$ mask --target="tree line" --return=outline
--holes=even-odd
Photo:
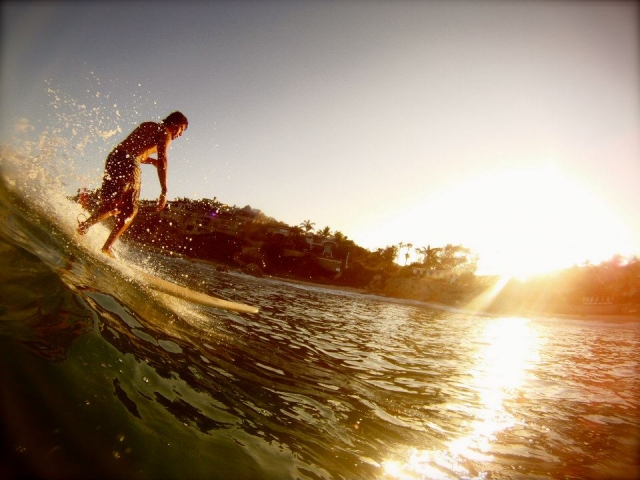
[[[472,297],[487,288],[486,281],[475,276],[478,258],[471,250],[461,245],[448,244],[442,247],[420,246],[402,242],[371,250],[361,247],[343,233],[327,226],[317,229],[314,222],[307,220],[292,226],[268,216],[248,205],[244,207],[226,205],[217,199],[200,199],[178,198],[169,203],[169,209],[191,213],[205,217],[243,220],[238,223],[243,226],[234,237],[223,233],[187,236],[177,234],[177,230],[170,228],[171,220],[164,217],[165,211],[151,214],[153,201],[142,201],[139,216],[124,236],[129,239],[195,258],[221,261],[231,266],[236,264],[257,266],[266,273],[289,278],[294,277],[324,283],[369,289],[393,296],[398,295],[397,288],[404,288],[402,296],[412,294],[415,299],[453,303]],[[500,308],[501,302],[508,307],[557,310],[563,305],[605,304],[620,305],[640,305],[640,260],[636,257],[628,259],[618,255],[596,266],[588,263],[551,274],[531,278],[523,282],[512,278],[494,299],[492,308]],[[337,274],[320,268],[318,258],[325,253],[316,247],[325,240],[333,241],[332,257],[348,267]],[[97,206],[99,191],[79,190],[77,195],[71,199],[81,204],[90,212]],[[416,274],[430,279],[415,283],[425,288],[418,291],[407,282]],[[301,255],[288,255],[286,249],[298,251]],[[309,242],[309,235],[314,235],[314,242]]]
[[[310,220],[305,220],[298,225],[292,226],[265,215],[258,210],[254,210],[248,205],[242,208],[225,204],[216,198],[189,199],[183,196],[169,202],[169,209],[173,205],[185,211],[207,215],[213,212],[220,216],[244,215],[253,217],[253,223],[246,228],[246,235],[254,240],[269,242],[267,232],[269,228],[281,226],[286,228],[291,233],[287,243],[294,249],[304,249],[307,244],[304,236],[311,233],[322,239],[331,239],[337,246],[335,253],[337,258],[343,258],[348,255],[351,263],[356,262],[369,269],[391,272],[402,265],[424,268],[430,272],[442,271],[474,274],[476,269],[478,258],[466,247],[451,244],[434,248],[430,246],[413,248],[413,244],[400,242],[396,245],[391,245],[371,251],[358,245],[341,231],[333,230],[328,226],[319,229],[315,228],[316,224]],[[99,188],[93,190],[81,189],[71,199],[83,205],[86,209],[91,211],[97,206],[100,192]],[[411,249],[418,254],[419,260],[407,265]],[[142,200],[141,203],[143,207],[154,202]],[[141,217],[137,222],[145,222]]]
[[[371,251],[362,250],[350,240],[341,231],[332,231],[328,226],[316,231],[317,235],[326,238],[332,238],[338,246],[346,246],[355,250],[357,260],[363,261],[364,265],[375,268],[388,269],[398,265],[423,268],[430,272],[454,272],[462,274],[469,273],[474,274],[477,268],[478,258],[470,249],[460,245],[447,244],[443,247],[416,247],[411,243],[400,242],[396,245],[391,245]],[[315,223],[310,220],[304,220],[298,227],[306,233],[314,231]],[[418,256],[419,260],[408,264],[412,249]]]

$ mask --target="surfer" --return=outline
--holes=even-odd
[[[161,192],[156,209],[160,211],[166,206],[167,182],[166,178],[168,149],[172,140],[178,138],[188,128],[188,119],[180,112],[176,111],[167,116],[162,122],[143,122],[123,141],[115,147],[107,157],[100,194],[100,201],[97,209],[88,219],[79,222],[77,232],[83,236],[91,226],[113,216],[116,218],[114,227],[102,248],[102,252],[113,258],[111,248],[115,241],[127,230],[138,211],[140,190],[140,164],[150,164],[156,167],[161,188]],[[155,153],[157,158],[149,157]]]

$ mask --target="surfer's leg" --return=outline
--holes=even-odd
[[[127,230],[131,223],[133,217],[118,216],[114,227],[111,233],[102,248],[102,252],[113,258],[115,258],[111,250],[112,246],[119,237]]]
[[[79,221],[77,230],[78,234],[82,235],[86,234],[89,228],[95,224],[103,221],[112,216],[120,214],[122,210],[120,206],[123,202],[123,198],[127,189],[127,183],[132,175],[127,172],[131,169],[130,162],[125,152],[120,152],[116,149],[108,155],[105,165],[105,171],[101,188],[100,197],[100,204],[96,212],[83,222]]]
[[[113,253],[111,251],[111,247],[120,236],[128,229],[137,213],[138,209],[135,192],[131,192],[127,197],[125,203],[121,206],[119,214],[116,218],[115,226],[104,245],[102,249],[103,253],[113,257]]]
[[[116,207],[110,210],[100,209],[86,220],[84,221],[78,221],[77,233],[81,235],[85,235],[91,226],[119,213],[119,211]]]

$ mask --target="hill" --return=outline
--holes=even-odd
[[[288,280],[311,282],[327,286],[353,288],[384,296],[428,302],[503,314],[534,313],[581,315],[640,315],[640,261],[636,258],[626,261],[619,256],[599,265],[586,265],[524,280],[475,276],[476,259],[465,247],[450,245],[439,248],[416,249],[423,254],[423,262],[402,267],[395,262],[401,246],[389,246],[370,251],[359,246],[340,232],[331,232],[329,228],[313,233],[308,221],[301,226],[291,226],[265,215],[260,210],[247,206],[240,208],[223,204],[214,198],[201,200],[179,199],[170,203],[164,211],[156,212],[152,202],[142,202],[140,211],[132,226],[122,237],[122,241],[143,243],[169,255],[177,255],[218,263],[221,269],[237,269],[256,276],[269,275]],[[98,192],[79,192],[75,199],[91,211],[96,205]]]

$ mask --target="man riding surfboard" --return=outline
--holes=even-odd
[[[114,257],[111,248],[115,241],[127,230],[138,211],[140,190],[140,164],[150,164],[156,166],[162,193],[158,199],[157,210],[162,210],[166,204],[167,182],[166,175],[167,169],[168,151],[171,141],[181,136],[188,126],[188,119],[180,112],[176,111],[167,116],[162,122],[143,122],[124,140],[113,149],[106,159],[102,185],[100,193],[100,202],[97,209],[86,221],[79,221],[77,232],[83,236],[91,226],[113,216],[116,217],[115,225],[101,250],[108,256]],[[155,153],[157,158],[149,157]]]

